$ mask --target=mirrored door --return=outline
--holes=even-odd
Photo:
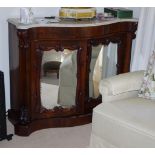
[[[75,105],[77,79],[76,80],[77,64],[77,50],[72,51],[67,49],[64,49],[64,51],[60,51],[58,52],[54,50],[44,51],[42,57],[40,75],[41,73],[40,85],[40,89],[41,103],[42,107],[46,108],[47,109],[52,109],[55,107],[61,107],[65,108],[71,107]]]
[[[97,46],[92,46],[92,50],[90,62],[89,82],[89,97],[94,98],[98,98],[100,94],[99,90],[99,86],[100,82],[103,78],[106,78],[111,76],[116,75],[116,71],[117,71],[116,67],[117,61],[117,44],[110,43],[107,47],[107,45],[105,46],[101,44],[100,44]]]

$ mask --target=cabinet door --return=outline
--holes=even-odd
[[[32,93],[31,98],[32,118],[41,118],[54,117],[67,116],[80,113],[80,105],[78,104],[80,99],[80,88],[77,86],[81,83],[81,79],[76,77],[80,77],[81,71],[82,66],[77,67],[81,60],[84,60],[79,58],[81,52],[79,47],[79,43],[77,41],[63,42],[46,41],[42,42],[35,42],[32,44],[31,59],[31,89]]]

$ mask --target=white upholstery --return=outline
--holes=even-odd
[[[134,97],[138,95],[138,90],[139,90],[141,85],[144,72],[145,71],[138,71],[134,72],[126,73],[118,75],[102,80],[101,81],[99,86],[99,90],[102,95],[102,101],[103,103],[107,102],[114,101],[131,97]]]
[[[100,93],[102,93],[108,95],[115,95],[130,91],[137,90],[139,90],[141,85],[144,72],[145,71],[136,71],[134,72],[126,73],[117,75],[103,80],[101,81],[99,89],[100,89]]]
[[[94,76],[95,69],[99,69],[98,65],[96,68],[96,65],[97,59],[101,50],[102,46],[103,45],[99,45],[99,46],[92,47],[91,61],[90,64],[89,80],[89,97],[98,97],[99,93],[98,88],[99,82],[101,78],[102,77],[98,76],[100,77]],[[98,74],[102,74],[100,73],[99,72],[102,72],[98,70],[98,73]]]
[[[75,105],[76,88],[77,83],[76,76],[77,69],[76,58],[77,52],[75,51],[73,52],[65,58],[63,62],[61,63],[59,73],[59,82],[58,99],[58,103],[62,106],[70,106]]]
[[[76,77],[77,71],[77,51],[73,51],[68,57],[67,56],[61,64],[59,72],[59,82],[58,99],[58,103],[62,106],[70,106],[75,105],[76,91],[77,81]],[[98,83],[99,83],[97,77],[95,80],[96,87],[94,87],[93,74],[96,61],[97,58],[101,49],[101,44],[100,46],[94,47],[92,49],[91,61],[90,65],[90,69],[91,71],[89,75],[89,95],[90,97],[94,97],[95,91],[97,95],[97,90],[93,90],[96,89],[98,89]],[[97,96],[98,98],[98,95]]]
[[[57,85],[53,85],[41,82],[41,100],[42,106],[46,108],[47,109],[51,109],[55,107],[55,106],[59,106],[61,105],[57,104],[58,91],[58,87]]]
[[[132,91],[127,92],[125,91],[125,97],[121,97],[124,93],[123,91],[120,91],[120,94],[112,96],[117,98],[118,99],[104,102],[97,106],[93,111],[92,132],[91,134],[90,147],[138,147],[136,148],[143,147],[155,147],[155,101],[151,100],[149,100],[137,97],[136,92],[138,91],[134,90],[133,92],[135,92],[131,95]],[[113,95],[108,95],[110,93],[104,93],[102,92],[103,95],[107,94],[108,97]],[[130,83],[123,81],[124,86],[125,85]],[[137,72],[135,76],[141,74],[141,72]],[[136,89],[139,87],[135,86],[131,88]],[[112,87],[116,90],[118,88],[116,87]],[[109,89],[109,92],[112,92],[113,91]],[[116,86],[115,83],[111,82],[113,84]],[[129,88],[128,85],[127,88]]]

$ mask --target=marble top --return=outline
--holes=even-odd
[[[8,19],[8,22],[11,23],[16,26],[17,29],[27,29],[35,27],[90,27],[95,26],[106,25],[119,22],[136,22],[139,20],[135,19],[121,19],[115,18],[105,19],[101,21],[99,20],[84,20],[80,21],[72,20],[60,20],[59,18],[53,19],[37,18],[34,19],[33,23],[29,24],[23,24],[19,22],[21,21],[17,18],[12,18]]]

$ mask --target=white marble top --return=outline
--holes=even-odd
[[[88,27],[104,25],[120,22],[135,22],[139,20],[135,19],[120,19],[116,18],[106,19],[102,21],[96,20],[86,20],[82,21],[68,20],[64,21],[66,20],[59,20],[58,18],[54,19],[37,18],[35,18],[33,23],[29,24],[24,24],[20,23],[20,20],[16,18],[11,18],[7,20],[9,21],[7,22],[11,23],[16,26],[17,29],[27,29],[35,27]]]

